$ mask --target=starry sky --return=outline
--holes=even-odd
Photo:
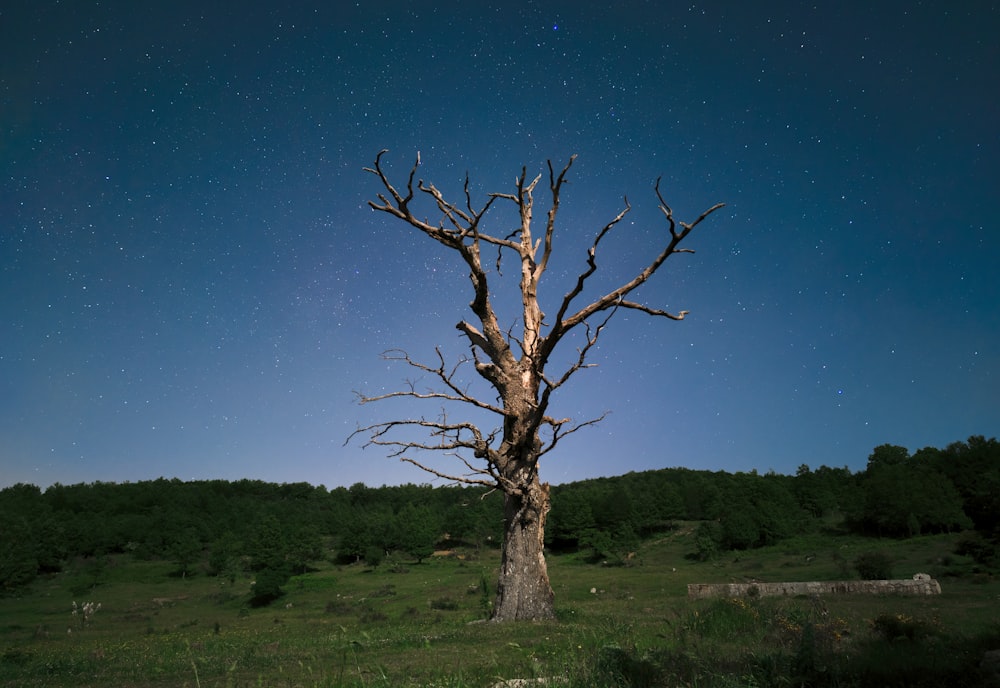
[[[991,2],[560,2],[128,2],[15,0],[0,7],[0,485],[215,478],[338,485],[428,482],[430,477],[348,437],[359,424],[434,412],[408,403],[358,406],[355,394],[397,390],[413,372],[379,358],[390,347],[430,361],[437,345],[451,358],[468,351],[453,325],[470,314],[467,274],[445,249],[368,207],[379,181],[362,171],[384,147],[386,167],[401,184],[419,150],[422,177],[455,196],[468,172],[474,196],[510,191],[523,165],[531,177],[578,154],[564,192],[554,265],[540,288],[544,305],[562,297],[582,267],[592,236],[629,201],[634,209],[603,245],[595,287],[612,287],[635,272],[667,232],[652,189],[656,177],[677,218],[690,220],[718,201],[728,204],[691,234],[692,255],[675,255],[634,297],[651,306],[691,312],[682,323],[626,311],[616,316],[584,370],[553,398],[552,415],[580,420],[611,411],[603,423],[568,437],[542,463],[542,478],[557,483],[664,467],[793,473],[801,463],[863,469],[873,446],[935,447],[1000,430],[1000,226],[996,204],[1000,196],[1000,6]],[[509,231],[509,216],[496,214],[497,232]]]

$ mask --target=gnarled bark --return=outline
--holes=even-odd
[[[544,553],[544,538],[545,516],[549,509],[549,493],[548,484],[540,484],[536,472],[525,489],[525,494],[506,494],[504,508],[504,537],[502,555],[497,587],[497,593],[492,618],[496,621],[519,620],[546,620],[554,618],[554,595],[549,581]]]

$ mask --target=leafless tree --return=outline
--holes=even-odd
[[[623,308],[674,320],[682,320],[688,311],[672,313],[631,300],[630,295],[653,275],[673,254],[694,252],[680,245],[697,225],[724,204],[714,205],[690,223],[678,222],[661,194],[659,178],[654,188],[666,225],[663,248],[628,281],[585,304],[577,303],[597,269],[600,244],[622,221],[631,209],[626,197],[623,209],[596,233],[580,271],[561,300],[554,316],[547,322],[539,304],[539,287],[553,252],[561,193],[576,155],[558,172],[548,163],[549,206],[540,235],[533,228],[534,194],[543,174],[529,181],[523,168],[512,193],[490,193],[479,207],[474,206],[467,175],[462,202],[449,201],[434,185],[415,178],[420,164],[419,153],[403,188],[390,183],[383,164],[384,149],[366,171],[377,177],[383,188],[370,207],[395,217],[454,252],[468,270],[473,296],[470,306],[475,320],[462,320],[456,326],[467,341],[471,354],[450,366],[439,348],[432,363],[418,362],[402,349],[385,353],[386,358],[400,361],[437,383],[426,391],[411,383],[398,391],[371,396],[359,393],[362,404],[400,397],[442,405],[463,405],[496,418],[492,429],[439,415],[381,422],[357,429],[351,436],[366,435],[366,445],[384,446],[393,455],[445,480],[496,488],[504,494],[504,537],[493,619],[499,621],[553,618],[553,596],[543,551],[545,517],[550,507],[548,484],[539,481],[539,459],[557,446],[562,438],[602,418],[577,421],[548,415],[551,395],[588,364],[587,358],[614,314]],[[499,322],[490,280],[501,277],[501,259],[512,256],[519,266],[520,324],[504,326]],[[499,233],[484,226],[493,205],[512,203],[520,222],[512,232]],[[420,450],[451,453],[464,468],[449,474],[413,457]],[[497,393],[494,401],[475,394],[460,377],[469,364]],[[572,332],[578,349],[554,374],[547,369],[555,348]],[[440,217],[435,223],[417,216],[413,206],[422,202]]]

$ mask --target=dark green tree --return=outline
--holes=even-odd
[[[931,462],[908,460],[902,461],[882,461],[870,462],[861,482],[863,500],[859,519],[863,529],[874,534],[893,537],[904,537],[921,533],[948,532],[969,527],[973,524],[964,512],[961,496],[948,477],[937,470]]]
[[[246,545],[246,553],[250,558],[252,570],[273,569],[285,568],[287,549],[287,540],[280,521],[274,514],[262,513],[258,519],[249,535]]]
[[[884,444],[874,448],[873,452],[869,455],[868,464],[869,469],[887,466],[896,466],[905,464],[909,457],[909,451],[904,447],[896,445]]]
[[[697,560],[702,561],[707,561],[712,559],[719,554],[723,548],[724,538],[724,534],[723,529],[720,523],[716,521],[705,521],[700,524],[695,532],[695,543],[696,549],[694,555]]]
[[[807,516],[800,507],[792,492],[792,478],[772,473],[768,473],[755,481],[751,486],[752,503],[758,515],[760,530],[759,544],[763,546],[771,545],[804,531],[807,526]]]
[[[597,527],[593,514],[590,500],[583,489],[568,487],[564,489],[556,488],[556,496],[553,500],[553,505],[549,515],[548,527],[545,532],[550,539],[550,544],[557,549],[576,548],[585,534]]]
[[[187,577],[194,574],[203,554],[202,544],[194,531],[188,530],[178,536],[170,547],[170,555],[177,567],[175,574],[181,577]]]
[[[265,606],[281,597],[284,593],[282,587],[287,581],[289,577],[287,571],[279,568],[264,568],[257,572],[256,577],[251,586],[250,604],[256,607]]]
[[[32,537],[32,530],[25,518],[16,514],[0,511],[0,520],[4,524],[0,531],[0,592],[8,593],[33,581],[38,573],[39,565],[36,547]]]
[[[208,558],[207,571],[209,575],[224,577],[232,583],[241,571],[240,558],[241,545],[236,536],[230,530],[220,536],[210,545]]]
[[[758,546],[761,540],[761,527],[760,516],[755,507],[749,500],[739,499],[728,504],[726,509],[719,521],[722,529],[723,544],[726,549],[742,550]]]
[[[247,543],[247,552],[256,578],[251,593],[251,603],[256,606],[263,606],[280,597],[283,592],[280,587],[290,578],[291,570],[287,555],[287,542],[279,519],[273,514],[264,513],[260,516],[251,533]]]
[[[629,521],[624,521],[619,523],[611,529],[591,529],[582,534],[580,542],[581,547],[590,548],[592,561],[613,565],[621,565],[630,560],[638,550],[641,540]]]
[[[286,561],[292,573],[297,574],[305,573],[309,568],[310,564],[323,558],[323,541],[321,533],[316,525],[308,523],[300,523],[291,528],[287,537],[286,548]]]
[[[418,564],[435,552],[435,545],[442,536],[442,518],[427,506],[407,504],[397,513],[396,520],[397,546],[403,551],[416,559]]]
[[[388,538],[382,533],[384,523],[375,524],[372,520],[367,519],[367,511],[354,514],[343,522],[343,526],[336,543],[335,554],[335,561],[339,563],[361,562],[373,548],[384,552],[388,545]],[[376,513],[376,509],[372,509],[372,513]]]
[[[994,438],[987,439],[981,435],[969,437],[966,442],[956,442],[941,450],[920,450],[924,452],[933,451],[933,456],[928,458],[935,462],[940,471],[948,476],[958,491],[963,503],[963,510],[971,519],[976,529],[986,537],[1000,540],[1000,443]]]
[[[837,510],[840,506],[836,492],[827,477],[828,475],[826,467],[822,467],[816,472],[811,471],[808,465],[802,464],[797,471],[792,486],[793,493],[801,509],[814,518],[819,519]]]
[[[39,572],[58,572],[67,554],[64,531],[37,486],[20,483],[0,490],[0,590],[10,590],[31,582]]]

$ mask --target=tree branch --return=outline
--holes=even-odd
[[[564,430],[564,424],[568,423],[568,419],[554,423],[549,423],[553,428],[553,434],[548,444],[539,450],[540,457],[552,451],[556,446],[561,438],[576,432],[580,429],[598,424],[607,417],[608,412],[604,412],[598,417],[576,424],[570,426]]]
[[[726,204],[718,203],[705,211],[692,223],[681,222],[679,232],[670,207],[664,200],[660,191],[660,178],[653,187],[660,203],[659,208],[667,220],[670,239],[666,246],[652,261],[630,280],[568,316],[568,312],[572,303],[582,292],[586,282],[597,270],[596,253],[601,241],[625,216],[632,208],[625,197],[625,208],[598,233],[587,255],[587,266],[579,275],[573,289],[564,296],[553,328],[543,344],[543,350],[547,356],[565,334],[597,312],[621,306],[641,311],[651,315],[662,316],[677,320],[682,320],[689,311],[683,311],[675,315],[663,310],[649,307],[623,299],[629,294],[649,279],[673,253],[694,253],[691,249],[678,246],[699,223]]]
[[[556,220],[560,202],[561,190],[567,174],[577,157],[574,153],[556,178],[554,174],[554,170],[551,161],[548,160],[549,180],[552,202],[547,217],[543,255],[536,268],[536,279],[541,277],[546,269],[552,251]]]
[[[443,412],[439,420],[414,419],[390,421],[357,428],[350,438],[367,433],[366,445],[387,447],[391,455],[444,479],[499,488],[508,494],[522,494],[537,476],[537,458],[553,450],[565,436],[602,421],[607,414],[578,423],[546,415],[552,393],[583,368],[611,320],[621,308],[682,321],[689,311],[670,312],[639,302],[629,296],[653,276],[673,253],[694,253],[682,244],[692,230],[724,204],[715,204],[690,223],[676,221],[657,180],[653,187],[668,228],[662,249],[630,279],[582,306],[578,304],[598,270],[598,252],[603,241],[617,228],[632,209],[626,196],[622,210],[598,231],[586,253],[584,266],[559,302],[554,322],[548,322],[539,305],[538,288],[552,255],[562,191],[577,156],[573,155],[559,172],[548,160],[549,203],[543,236],[532,235],[534,192],[542,176],[528,180],[525,166],[515,180],[514,193],[492,192],[477,210],[466,173],[459,203],[450,202],[435,185],[416,178],[421,161],[419,152],[402,189],[392,185],[383,167],[384,149],[366,171],[376,176],[383,187],[369,207],[394,217],[462,256],[474,295],[469,305],[476,318],[455,325],[469,343],[471,355],[460,357],[455,365],[448,367],[438,347],[434,364],[417,363],[403,349],[385,352],[384,359],[400,361],[432,378],[432,387],[418,391],[415,381],[407,381],[405,389],[372,396],[357,393],[361,404],[395,398],[460,402],[502,417],[501,427],[486,435],[472,423],[449,423]],[[497,320],[489,278],[500,275],[506,250],[514,252],[520,263],[521,317],[504,329]],[[558,377],[549,376],[545,369],[557,344],[573,330],[584,331],[577,352]],[[513,203],[520,225],[503,235],[484,231],[485,218],[499,200]],[[453,454],[469,472],[464,475],[450,475],[405,455],[408,451],[442,451]],[[459,382],[462,366],[471,362],[477,374],[499,392],[496,403],[484,402]],[[415,198],[422,199],[439,214],[437,223],[416,216],[412,207]],[[488,273],[482,262],[483,243],[497,248],[495,273]],[[421,430],[430,435],[430,441],[413,441],[408,430]],[[486,467],[476,467],[461,454],[468,451]]]
[[[480,485],[496,489],[498,485],[498,481],[494,479],[489,480],[472,478],[467,476],[458,476],[445,473],[421,463],[409,457],[401,457],[400,461],[412,464],[424,471],[443,479],[456,483],[475,485]],[[480,469],[472,469],[477,473],[485,473]],[[471,467],[463,458],[463,463],[471,468]]]
[[[393,398],[434,399],[466,403],[502,416],[505,412],[502,408],[482,401],[457,385],[453,380],[462,366],[469,362],[469,358],[461,358],[450,370],[446,370],[444,358],[439,348],[435,348],[439,365],[434,367],[413,360],[405,350],[395,349],[382,353],[382,359],[390,361],[402,361],[414,368],[432,375],[441,381],[450,392],[430,390],[426,392],[418,392],[413,381],[407,383],[408,389],[395,391],[379,395],[369,396],[359,392],[354,392],[361,405]]]

